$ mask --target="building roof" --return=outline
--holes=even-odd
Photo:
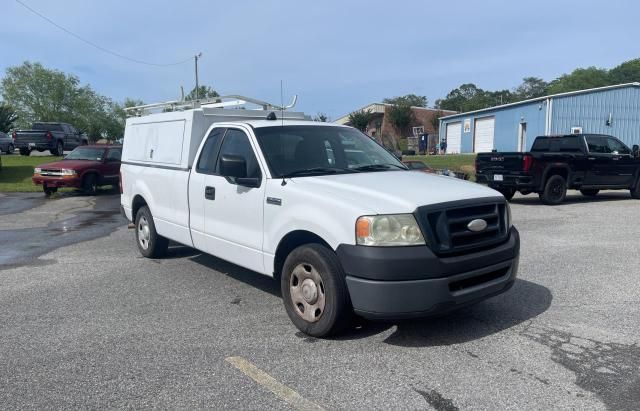
[[[369,110],[373,113],[384,114],[386,107],[393,106],[393,104],[389,103],[371,103],[353,111],[354,112],[364,111]],[[421,107],[417,106],[413,106],[410,108],[417,110],[437,111],[451,113],[456,113],[452,110],[443,110],[435,108]],[[340,124],[345,124],[348,122],[349,116],[352,112],[347,114],[340,117],[332,122]]]
[[[543,101],[547,99],[583,94],[620,88],[633,87],[640,87],[640,82],[633,82],[631,83],[627,83],[602,87],[579,90],[569,92],[559,93],[521,101],[517,102],[494,106],[482,109],[465,112],[441,117],[440,120],[444,120],[472,114],[497,110],[507,107],[511,107],[530,103],[534,102]]]

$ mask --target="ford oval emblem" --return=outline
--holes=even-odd
[[[470,231],[475,232],[479,232],[484,230],[487,226],[487,222],[483,219],[475,219],[473,220],[467,224],[467,227]]]

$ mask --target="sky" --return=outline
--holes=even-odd
[[[461,84],[472,82],[484,89],[515,88],[526,75],[551,80],[578,67],[594,66],[608,68],[640,56],[639,1],[547,1],[450,0],[446,1],[337,1],[153,0],[20,0],[58,24],[100,46],[131,58],[161,64],[182,61],[202,52],[199,63],[200,83],[214,87],[221,95],[242,94],[279,104],[281,79],[284,85],[284,101],[299,94],[297,110],[313,115],[321,111],[334,119],[381,99],[411,93],[427,96],[430,105]],[[13,0],[0,0],[0,77],[6,69],[28,60],[78,76],[81,82],[118,102],[129,96],[149,103],[179,99],[181,85],[187,93],[195,84],[193,61],[169,67],[148,66],[115,57],[84,43],[44,21]]]

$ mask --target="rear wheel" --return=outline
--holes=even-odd
[[[299,330],[311,336],[318,337],[323,337],[340,332],[348,325],[352,316],[352,309],[343,271],[333,251],[319,244],[307,244],[294,249],[285,260],[281,277],[281,289],[285,308],[290,319]]]
[[[57,192],[57,187],[48,187],[45,185],[43,185],[43,190],[46,197],[50,197],[53,194]]]
[[[7,152],[5,153],[9,154],[13,154],[15,150],[15,148],[13,144],[9,144],[8,149],[7,147]]]
[[[581,189],[580,192],[585,196],[592,197],[596,196],[599,192],[601,190],[595,189]]]
[[[143,206],[138,211],[135,217],[135,232],[137,245],[140,252],[144,257],[151,258],[157,258],[162,256],[166,253],[168,246],[168,240],[157,233],[151,212],[147,206]]]
[[[516,192],[517,191],[513,188],[499,188],[501,189],[497,189],[505,198],[508,201],[510,201],[514,196]]]
[[[632,198],[636,199],[640,199],[640,176],[639,176],[636,181],[635,186],[631,188],[630,193]]]
[[[95,195],[97,190],[97,176],[94,174],[87,174],[83,179],[82,187],[82,191],[87,195]]]
[[[19,151],[22,156],[29,156],[31,152],[31,150],[27,148],[20,148],[20,150]]]
[[[539,194],[540,199],[543,204],[550,205],[556,205],[560,204],[565,200],[566,196],[567,186],[565,178],[559,175],[552,175],[547,181],[544,188],[543,192]]]
[[[52,154],[56,156],[62,156],[63,154],[63,143],[60,141],[59,140],[56,144],[56,148],[50,152],[52,153]]]

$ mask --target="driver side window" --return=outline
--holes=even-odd
[[[631,154],[631,150],[619,141],[613,138],[607,138],[608,145],[609,149],[610,152],[614,154],[619,154],[626,155]]]
[[[247,178],[261,178],[261,173],[260,168],[256,157],[247,135],[243,131],[236,129],[228,129],[223,141],[218,158],[218,162],[216,168],[216,174],[220,175],[220,159],[225,155],[235,155],[242,156],[246,160],[247,174]]]

